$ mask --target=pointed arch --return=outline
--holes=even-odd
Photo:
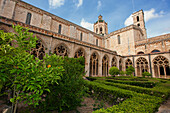
[[[67,46],[63,43],[59,44],[54,50],[54,53],[57,55],[61,56],[65,57],[63,56],[68,56],[69,52],[69,50]]]
[[[132,61],[129,59],[128,58],[125,62],[126,69],[130,66],[132,65]]]
[[[97,53],[95,52],[91,55],[90,60],[90,75],[93,76],[97,76],[98,74],[98,64],[99,58]]]
[[[148,62],[144,57],[140,57],[136,60],[137,72],[137,76],[142,76],[143,71],[144,72],[148,72],[149,71],[149,67]]]
[[[102,75],[107,76],[108,74],[108,67],[109,59],[108,61],[109,57],[107,55],[104,55],[103,59],[102,57]]]
[[[117,67],[117,60],[115,56],[112,58],[111,64],[112,68],[113,66],[116,67]]]
[[[170,73],[169,62],[167,58],[163,56],[157,56],[157,57],[153,59],[154,71],[155,76],[158,77],[165,77],[170,76]]]
[[[74,55],[74,58],[79,58],[81,56],[85,58],[85,50],[83,48],[79,48],[79,50],[78,48]]]

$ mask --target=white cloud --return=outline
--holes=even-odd
[[[75,5],[78,7],[82,6],[83,2],[83,0],[78,0],[78,4]]]
[[[64,5],[64,0],[48,0],[49,2],[49,7],[53,9],[54,9],[63,5]]]
[[[133,19],[131,14],[125,21],[124,24],[126,26],[133,24]]]
[[[155,9],[153,8],[147,11],[144,11],[144,16],[145,22],[146,22],[154,18],[156,18],[161,17],[164,12],[162,11],[159,13],[155,13]]]
[[[102,4],[101,5],[101,1],[98,1],[97,10],[99,10]]]
[[[87,23],[83,17],[80,23],[81,26],[90,30],[93,31],[93,24],[88,22]]]
[[[164,12],[162,11],[159,12],[161,13],[155,13],[155,9],[153,8],[147,11],[144,11],[144,16],[145,22],[147,22],[152,19],[154,18],[158,18],[163,16]],[[133,24],[133,19],[131,14],[125,21],[124,24],[126,26]]]

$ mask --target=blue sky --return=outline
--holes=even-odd
[[[58,16],[72,22],[88,29],[93,30],[93,23],[97,22],[98,17],[100,14],[102,15],[104,20],[108,23],[108,29],[109,33],[124,27],[128,25],[132,24],[131,18],[130,15],[134,12],[143,9],[145,16],[145,21],[147,32],[148,37],[151,37],[168,33],[170,33],[170,0],[22,0],[28,3],[33,5]]]

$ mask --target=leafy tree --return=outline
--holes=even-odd
[[[134,66],[133,68],[132,65],[130,66],[126,69],[126,74],[129,75],[133,76],[132,73],[135,72]]]
[[[144,72],[143,71],[142,76],[144,77],[148,76],[146,77],[151,77],[152,75],[152,74],[148,72]]]
[[[109,70],[109,74],[113,76],[120,74],[119,73],[119,69],[118,68],[113,66],[113,68],[112,66]]]
[[[38,105],[41,100],[42,95],[45,93],[50,92],[50,89],[48,88],[50,84],[58,83],[59,78],[62,74],[63,68],[54,67],[52,66],[48,68],[46,65],[46,62],[42,62],[44,61],[37,59],[39,58],[34,58],[34,56],[29,54],[27,51],[31,51],[31,48],[33,48],[36,46],[36,42],[37,38],[32,36],[34,35],[33,34],[28,32],[30,30],[28,29],[24,29],[20,26],[13,26],[14,30],[17,33],[4,33],[1,29],[0,34],[0,44],[1,42],[0,49],[0,71],[0,78],[8,89],[9,90],[13,91],[13,95],[11,99],[10,100],[12,103],[12,108],[14,113],[16,112],[18,102],[19,102],[23,101],[29,105],[34,105],[34,106]],[[10,45],[12,42],[13,46]]]
[[[54,55],[50,56],[48,56],[45,60],[51,64],[54,65],[58,66],[59,65],[63,66],[64,69],[63,76],[62,75],[60,82],[59,80],[59,85],[52,85],[49,87],[53,92],[50,93],[45,99],[44,103],[39,106],[38,112],[45,112],[53,110],[57,110],[59,112],[75,109],[78,107],[76,106],[80,106],[83,99],[82,97],[85,95],[86,87],[85,89],[83,77],[84,73],[84,59],[83,57],[77,58],[70,58],[66,57],[63,59],[59,59],[63,57],[61,57]],[[57,61],[62,60],[64,61],[61,63]]]

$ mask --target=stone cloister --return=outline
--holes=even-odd
[[[57,16],[36,7],[22,1],[18,0],[1,0],[0,5],[0,29],[6,32],[14,32],[11,25],[19,25],[23,27],[28,27],[30,32],[39,39],[35,48],[30,51],[29,53],[42,60],[46,53],[47,54],[55,54],[61,56],[67,56],[73,58],[77,58],[81,56],[85,58],[85,68],[86,76],[109,76],[109,70],[112,66],[116,66],[121,71],[125,71],[131,64],[135,69],[134,76],[142,76],[142,73],[146,71],[151,73],[153,77],[170,78],[170,34],[167,34],[147,39],[147,37],[144,19],[144,14],[142,10],[133,13],[133,25],[128,26],[112,32],[108,35],[108,30],[107,23],[103,20],[101,14],[98,18],[98,21],[94,23],[94,31],[91,31],[73,23],[63,19]],[[137,26],[139,24],[142,26]],[[138,20],[135,19],[138,17]]]

